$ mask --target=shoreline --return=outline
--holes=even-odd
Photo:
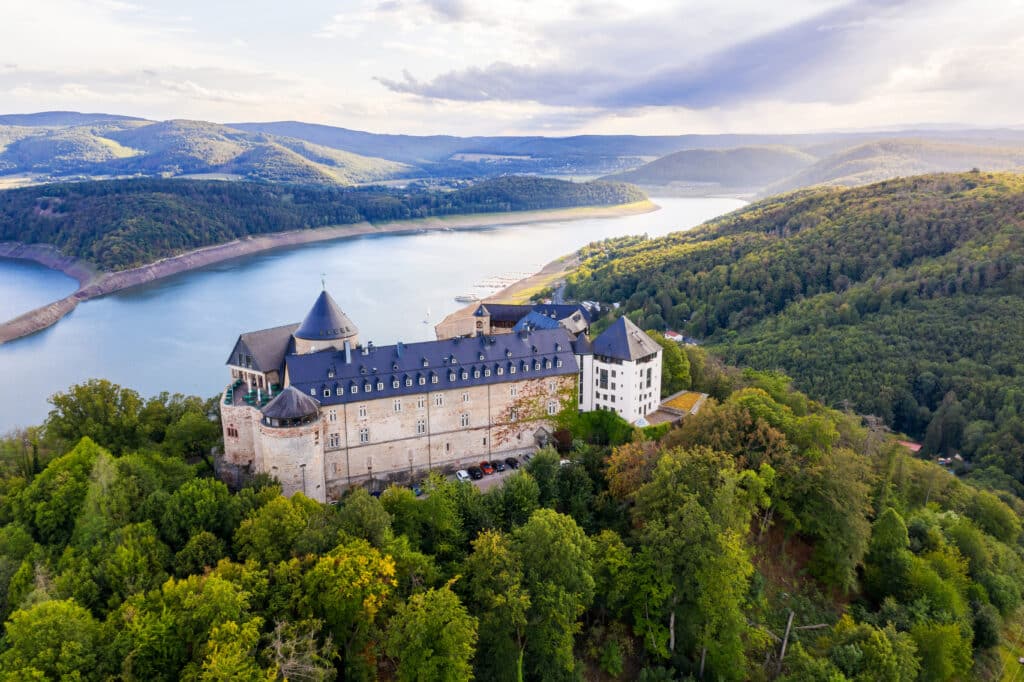
[[[79,289],[66,297],[29,311],[0,324],[0,345],[41,331],[57,323],[81,302],[211,265],[280,248],[373,235],[398,235],[434,231],[465,230],[516,225],[543,221],[617,217],[651,212],[661,208],[649,200],[611,206],[578,207],[497,213],[464,214],[372,223],[367,222],[250,236],[221,244],[204,247],[166,258],[132,269],[115,272],[101,272],[85,261],[63,255],[53,246],[12,242],[0,243],[0,258],[27,260],[64,273],[79,282]]]

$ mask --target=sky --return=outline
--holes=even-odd
[[[223,122],[295,120],[387,133],[479,135],[770,133],[878,129],[929,125],[1010,126],[1024,125],[1024,0],[527,0],[350,0],[332,3],[325,0],[0,0],[0,113],[69,110],[127,114],[153,119],[187,118]]]

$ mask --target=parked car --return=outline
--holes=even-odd
[[[485,461],[481,461],[479,467],[484,474],[489,475],[496,473],[490,462]]]
[[[520,466],[519,461],[512,457],[510,457],[505,459],[505,463],[509,468],[513,470],[517,470]]]
[[[567,459],[560,459],[559,463],[561,467],[569,466],[571,463],[571,461]]]
[[[506,469],[505,463],[500,460],[493,460],[490,464],[496,472],[504,472]]]
[[[479,480],[483,478],[484,474],[480,468],[475,466],[471,466],[467,470],[470,476],[474,480]]]
[[[527,463],[532,459],[532,455],[529,453],[525,453],[527,454],[522,455],[522,459]]]
[[[466,470],[458,470],[455,475],[458,482],[469,482],[471,479],[470,473]]]
[[[422,488],[417,484],[413,484],[411,487],[412,492],[418,497],[422,495],[423,493]]]

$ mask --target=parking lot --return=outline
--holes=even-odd
[[[510,467],[506,466],[505,471],[497,471],[489,475],[485,474],[482,479],[469,481],[479,488],[481,492],[486,492],[496,486],[500,485],[505,478],[511,475],[516,471]],[[520,463],[520,469],[525,467],[527,463],[521,456],[514,458]],[[451,480],[457,480],[455,475],[453,474],[448,477]],[[479,462],[475,464],[479,467]]]

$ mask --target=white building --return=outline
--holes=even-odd
[[[584,411],[599,410],[613,411],[632,424],[659,407],[662,366],[662,347],[626,317],[621,317],[589,344],[582,343],[584,336],[577,340],[575,350],[580,368],[580,409]]]

